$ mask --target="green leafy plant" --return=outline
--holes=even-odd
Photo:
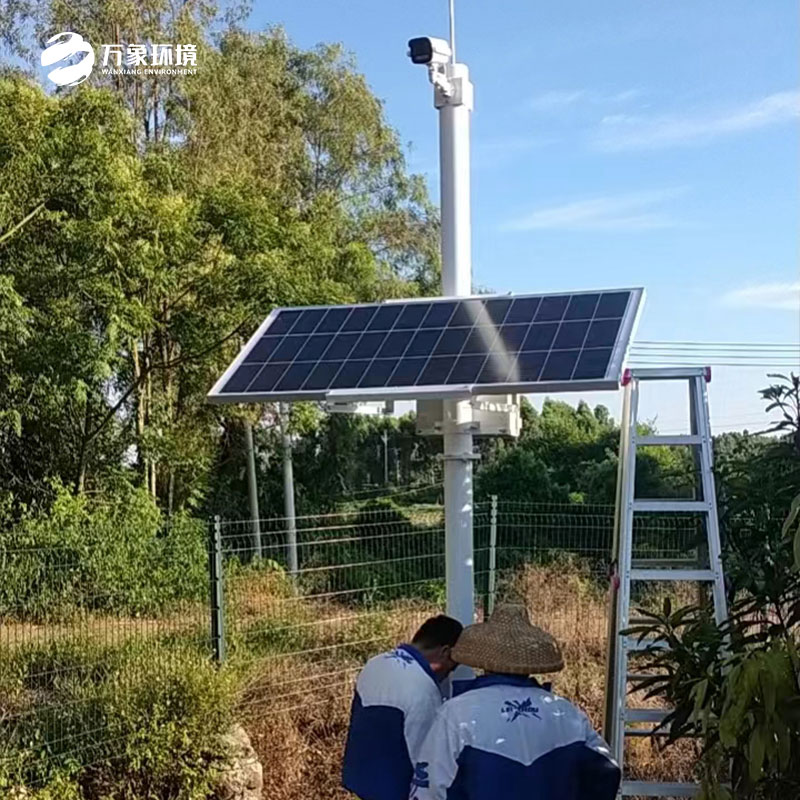
[[[694,606],[673,610],[667,600],[660,613],[638,612],[647,621],[628,629],[627,634],[652,643],[642,655],[642,670],[654,674],[637,685],[636,690],[665,700],[673,709],[662,724],[666,746],[688,736],[699,736],[704,743],[701,770],[705,800],[729,798],[753,800],[779,800],[800,796],[800,657],[798,653],[798,627],[800,623],[800,570],[792,557],[797,545],[800,498],[784,524],[780,552],[773,553],[763,567],[766,583],[754,594],[749,593],[733,602],[727,621],[717,625],[708,607]]]
[[[771,374],[767,377],[780,379],[781,383],[771,385],[760,392],[763,399],[769,402],[765,412],[780,411],[781,419],[774,422],[768,430],[768,432],[782,433],[789,437],[797,453],[800,454],[800,376],[792,373],[788,376],[780,374]]]

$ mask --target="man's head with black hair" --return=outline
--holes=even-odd
[[[425,621],[415,634],[411,642],[429,662],[434,673],[442,680],[454,670],[457,664],[451,657],[451,651],[463,629],[461,623],[454,619],[445,615],[438,615]]]

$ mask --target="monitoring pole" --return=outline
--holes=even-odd
[[[434,104],[439,112],[442,287],[444,296],[465,296],[471,294],[470,147],[470,116],[473,106],[473,88],[469,78],[467,66],[454,61],[453,11],[451,2],[451,43],[426,37],[408,42],[413,63],[427,64],[434,91]],[[469,401],[444,400],[443,437],[447,612],[465,625],[473,623],[474,611],[473,502],[473,462],[472,409]]]
[[[290,575],[295,576],[298,570],[298,562],[295,505],[291,438],[289,432],[289,414],[288,405],[280,402],[278,412],[282,440],[283,458],[284,502],[284,512],[287,535],[287,558]]]
[[[471,295],[470,148],[470,115],[472,108],[472,89],[466,65],[451,63],[444,65],[449,91],[435,84],[434,103],[439,110],[440,130],[440,182],[442,281],[443,294],[447,296]],[[443,437],[447,603],[448,613],[466,625],[473,623],[474,603],[473,519],[473,438],[471,430],[472,410],[469,401],[444,400]]]

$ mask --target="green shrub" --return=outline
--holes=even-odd
[[[132,642],[116,648],[64,642],[17,650],[3,657],[0,667],[0,694],[7,712],[0,724],[0,792],[7,797],[15,786],[37,789],[36,800],[83,798],[90,800],[119,800],[155,798],[205,799],[224,754],[219,739],[231,724],[235,690],[233,673],[219,669],[192,650],[173,646],[168,650],[155,642]]]
[[[83,495],[75,497],[62,487],[48,513],[27,516],[3,536],[0,549],[3,580],[0,584],[0,616],[13,619],[51,620],[68,617],[78,610],[130,615],[157,614],[177,601],[205,599],[207,591],[205,536],[202,523],[180,514],[165,528],[159,509],[145,490],[125,488],[113,502],[96,502]]]

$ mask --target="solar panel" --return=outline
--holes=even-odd
[[[643,289],[616,290],[536,295],[516,295],[393,301],[360,305],[276,309],[266,319],[208,395],[212,403],[286,400],[363,399],[440,397],[617,388],[622,372],[623,362],[643,296]]]

